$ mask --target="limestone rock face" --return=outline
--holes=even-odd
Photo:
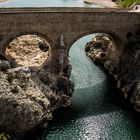
[[[64,107],[69,105],[73,90],[74,84],[66,77],[53,74],[52,74],[44,70],[42,70],[37,67],[23,67],[9,68],[8,62],[3,61],[0,65],[2,67],[3,67],[7,66],[6,69],[0,71],[0,130],[4,131],[11,135],[14,139],[18,139],[25,135],[27,132],[33,129],[40,127],[47,126],[48,122],[48,121],[52,119],[52,112],[56,109],[60,107],[65,106]]]
[[[93,40],[88,43],[87,44],[85,48],[87,55],[93,59],[93,61],[103,64],[106,69],[114,76],[117,81],[117,87],[122,90],[123,94],[124,92],[124,97],[134,104],[135,109],[139,112],[140,112],[140,41],[138,37],[134,36],[128,40],[124,46],[121,47],[123,47],[122,51],[119,52],[119,49],[117,52],[117,50],[111,41],[110,37],[108,35],[102,34],[98,34]]]
[[[12,63],[17,63],[18,65],[31,66],[39,66],[43,64],[45,60],[49,57],[49,45],[47,41],[46,40],[35,35],[23,35],[13,40],[6,49],[6,51],[5,53],[8,60],[14,62]]]
[[[63,67],[63,62],[60,66],[60,71],[53,71],[51,66],[52,60],[51,62],[49,58],[51,55],[50,47],[47,41],[37,36],[33,35],[25,35],[27,36],[22,36],[18,38],[11,42],[4,55],[0,53],[0,134],[9,134],[12,140],[20,140],[21,138],[26,139],[24,137],[25,135],[33,132],[37,129],[41,127],[47,127],[49,121],[52,120],[53,112],[55,109],[68,106],[71,102],[71,98],[74,88],[73,82],[69,80],[69,78],[71,71],[71,66],[68,61],[65,61],[65,57],[61,51],[61,50],[55,54],[61,57],[55,57],[58,61],[65,62],[65,64]],[[58,45],[58,49],[60,45],[65,45],[60,43],[64,40],[61,40]],[[59,65],[55,62],[54,65],[57,65],[57,69],[59,69]],[[50,65],[47,65],[47,62],[50,62]],[[47,67],[43,67],[46,63]]]
[[[85,50],[88,56],[92,58],[91,59],[97,63],[99,62],[100,63],[104,63],[106,59],[106,54],[107,46],[111,45],[113,43],[111,43],[108,35],[104,34],[98,34],[100,35],[96,36],[96,38],[94,38],[89,42],[86,44],[86,46]]]

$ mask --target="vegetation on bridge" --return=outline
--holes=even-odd
[[[117,2],[119,6],[125,8],[129,7],[135,3],[140,3],[140,0],[118,0]]]

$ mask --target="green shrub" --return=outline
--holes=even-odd
[[[10,136],[8,134],[4,133],[0,133],[0,140],[10,140]]]
[[[9,82],[10,83],[12,83],[14,79],[14,77],[13,73],[8,73],[7,76],[8,74],[7,79]]]
[[[140,3],[140,0],[118,0],[118,5],[123,8],[125,8],[129,7],[134,3]]]

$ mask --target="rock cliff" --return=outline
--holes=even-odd
[[[136,111],[140,112],[140,39],[138,36],[134,36],[130,38],[129,38],[120,54],[116,55],[117,54],[116,49],[115,50],[110,36],[105,34],[99,34],[89,42],[87,44],[85,48],[86,53],[95,63],[99,63],[103,64],[106,69],[110,72],[110,74],[114,76],[116,81],[117,81],[117,87],[122,90],[123,93],[125,98],[129,100],[134,106],[136,110]]]
[[[42,62],[35,63],[33,62],[26,63],[29,61],[24,61],[26,65],[22,65],[22,57],[28,54],[31,58],[31,54],[36,55],[31,51],[35,52],[33,48],[31,50],[27,49],[29,46],[25,48],[25,50],[16,54],[19,56],[11,55],[7,55],[7,61],[5,56],[0,56],[1,60],[0,61],[0,132],[4,132],[10,135],[12,140],[18,140],[22,138],[26,133],[31,132],[40,127],[47,127],[48,123],[52,118],[53,111],[58,108],[63,107],[70,105],[71,99],[72,94],[74,89],[74,86],[72,82],[66,74],[56,74],[48,71],[41,66]],[[20,50],[15,48],[13,44],[15,52],[18,52]],[[11,57],[13,57],[11,62]],[[14,65],[12,64],[14,60]],[[11,54],[11,51],[8,52]],[[24,48],[20,47],[20,49]],[[35,66],[32,65],[35,64]],[[19,54],[20,53],[21,57]]]

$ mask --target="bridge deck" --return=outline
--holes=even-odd
[[[41,7],[43,8],[0,8],[0,13],[29,13],[27,12],[32,13],[60,13],[58,12],[63,13],[68,13],[66,12],[71,13],[69,12],[73,13],[77,13],[88,12],[92,13],[93,12],[101,12],[105,13],[112,12],[120,12],[118,13],[124,12],[128,12],[129,10],[130,9],[125,9],[109,8],[86,8],[72,7],[74,8],[62,7],[47,8]]]

